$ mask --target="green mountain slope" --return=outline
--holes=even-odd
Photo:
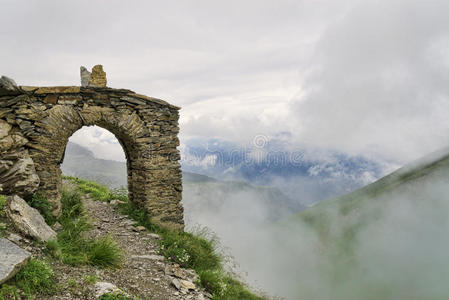
[[[440,181],[449,178],[449,149],[443,149],[443,150],[433,153],[399,169],[375,182],[355,191],[320,203],[310,208],[299,213],[290,220],[299,219],[309,224],[316,229],[323,233],[327,230],[326,225],[328,225],[331,217],[339,216],[343,218],[351,218],[351,223],[356,219],[360,219],[359,222],[366,223],[366,219],[362,220],[362,217],[373,218],[376,216],[364,214],[363,210],[365,206],[369,207],[387,205],[383,202],[393,201],[396,196],[407,193],[417,196],[420,192],[410,193],[414,189],[419,188],[424,184],[430,184],[434,181]]]
[[[449,149],[444,149],[404,167],[363,188],[342,196],[322,202],[279,223],[274,234],[287,236],[289,241],[295,241],[295,250],[301,254],[297,261],[298,265],[285,272],[293,272],[298,279],[290,294],[292,299],[372,300],[383,299],[449,299],[449,263],[446,256],[449,251]],[[317,286],[311,286],[304,278],[315,278]],[[314,263],[309,269],[305,268],[303,259]]]

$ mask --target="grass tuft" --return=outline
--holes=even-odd
[[[62,231],[58,233],[57,240],[48,241],[46,245],[46,251],[54,257],[66,264],[74,266],[78,265],[87,264],[103,267],[118,267],[122,260],[121,251],[115,242],[109,237],[101,238],[97,239],[93,238],[89,239],[85,237],[84,233],[91,227],[84,213],[80,192],[73,190],[69,190],[63,189],[61,202],[62,204],[62,213],[59,221],[63,227]]]
[[[47,224],[52,225],[57,221],[56,217],[54,217],[52,213],[52,209],[54,208],[54,204],[49,202],[46,198],[42,193],[35,193],[32,197],[28,202],[30,206],[38,210],[41,215],[42,215],[44,219]]]
[[[89,245],[88,260],[91,264],[98,266],[105,267],[118,267],[122,260],[122,254],[116,243],[108,236],[97,240],[93,240]]]
[[[108,293],[104,294],[97,299],[99,300],[132,300],[132,298],[127,297],[127,296],[120,292],[116,292],[112,293]]]
[[[222,259],[215,249],[214,242],[188,232],[180,232],[167,230],[162,233],[163,238],[160,241],[160,253],[172,261],[178,263],[181,267],[191,268],[197,271],[216,269],[221,266]]]
[[[118,206],[121,213],[126,215],[137,222],[139,226],[143,226],[152,232],[158,232],[162,230],[157,225],[153,223],[150,216],[148,212],[140,209],[137,207],[126,198],[125,201],[121,200],[125,203]]]
[[[10,284],[5,283],[0,286],[0,299],[20,299],[20,292],[18,288],[14,285],[10,285]]]
[[[94,284],[99,281],[99,277],[95,274],[90,274],[92,275],[84,275],[83,277],[83,281],[88,284]]]
[[[5,204],[6,206],[6,200],[5,196],[1,195],[0,196],[0,218],[6,217]],[[0,237],[4,236],[5,232],[4,232],[7,226],[5,223],[0,222]],[[1,296],[1,292],[0,294]]]
[[[6,215],[5,208],[6,203],[6,199],[4,195],[0,195],[0,217],[4,217]]]
[[[123,188],[112,190],[105,186],[95,182],[69,176],[63,176],[63,179],[69,180],[76,184],[78,188],[81,192],[85,194],[89,194],[89,196],[95,200],[105,202],[109,202],[115,199],[123,201],[127,199],[127,190]]]
[[[25,267],[23,267],[15,277],[16,282],[15,283],[18,288],[19,288],[28,296],[34,295],[38,293],[43,294],[50,295],[55,292],[55,277],[52,269],[45,262],[35,259],[31,259]]]

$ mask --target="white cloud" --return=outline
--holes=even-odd
[[[110,160],[122,161],[126,161],[125,155],[122,147],[119,142],[113,134],[109,131],[100,127],[96,126],[84,126],[79,130],[74,133],[69,139],[69,141],[76,143],[89,149],[94,153],[95,157]]]
[[[449,108],[449,102],[447,82],[449,71],[441,62],[447,60],[447,41],[449,37],[449,3],[441,1],[405,1],[399,0],[383,2],[369,0],[356,3],[345,16],[333,24],[321,37],[316,46],[317,52],[311,60],[316,67],[304,82],[305,93],[293,102],[291,119],[295,119],[300,132],[296,132],[296,138],[324,146],[337,147],[343,150],[381,155],[403,161],[409,160],[432,150],[449,144],[448,128],[449,124],[444,112]]]
[[[79,84],[79,65],[91,66],[98,63],[104,64],[110,86],[130,88],[138,92],[165,99],[181,107],[181,139],[194,136],[222,138],[239,142],[250,142],[256,134],[275,135],[280,132],[291,132],[297,143],[336,148],[344,151],[367,154],[405,161],[449,143],[449,123],[445,113],[449,107],[448,93],[449,5],[446,1],[393,0],[380,2],[372,0],[354,1],[307,0],[261,1],[135,1],[131,3],[115,0],[83,1],[31,1],[3,0],[0,15],[1,56],[9,58],[2,61],[2,73],[13,78],[20,84],[35,85],[62,85]]]

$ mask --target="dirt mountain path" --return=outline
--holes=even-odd
[[[149,233],[146,229],[133,227],[134,221],[121,214],[110,204],[93,200],[85,195],[83,199],[85,210],[93,227],[87,234],[92,237],[99,237],[110,236],[118,245],[123,252],[124,259],[120,268],[114,269],[105,268],[103,269],[91,266],[71,267],[58,262],[51,263],[55,271],[59,276],[58,281],[63,287],[58,294],[49,299],[96,299],[96,292],[95,283],[89,282],[89,278],[96,277],[97,281],[111,283],[130,295],[144,299],[161,300],[188,299],[197,300],[208,299],[209,294],[202,292],[199,288],[189,284],[195,280],[196,274],[191,270],[182,269],[166,260],[158,254],[158,245],[157,241],[159,237],[155,234]]]

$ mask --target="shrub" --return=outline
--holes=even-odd
[[[35,259],[31,259],[25,267],[17,274],[15,278],[17,286],[27,295],[33,295],[37,293],[46,294],[51,294],[55,291],[54,282],[55,284],[55,279],[53,271],[45,262]]]
[[[36,208],[39,212],[44,218],[47,224],[52,225],[56,222],[56,218],[52,215],[52,209],[54,208],[54,204],[49,202],[46,198],[42,193],[35,193],[32,197],[32,198],[29,202],[30,206]]]
[[[214,242],[205,238],[197,236],[187,232],[167,231],[162,232],[163,237],[160,241],[160,252],[166,257],[184,267],[192,268],[198,271],[218,268],[221,264],[221,256],[215,251]]]

